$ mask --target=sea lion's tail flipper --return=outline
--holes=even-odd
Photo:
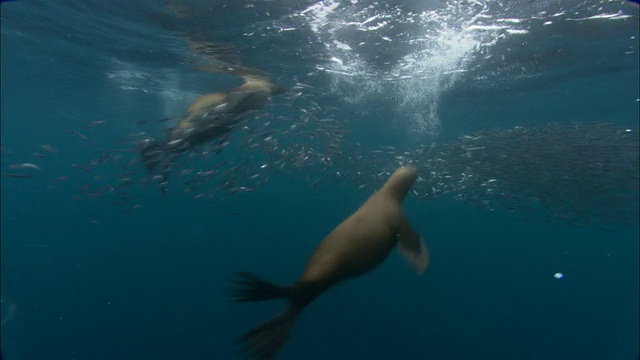
[[[290,305],[273,318],[257,326],[242,336],[239,340],[244,343],[242,351],[246,354],[248,358],[253,358],[262,360],[273,359],[288,339],[300,309],[292,305]]]
[[[236,280],[237,287],[233,291],[233,299],[238,302],[249,302],[262,301],[282,298],[291,299],[293,296],[293,286],[282,286],[271,283],[253,274],[246,272],[238,272],[239,279]]]
[[[263,359],[274,359],[277,353],[286,342],[293,327],[298,314],[301,308],[294,303],[294,296],[295,286],[281,286],[268,282],[253,274],[246,272],[240,272],[236,281],[237,286],[234,290],[233,297],[235,301],[242,302],[247,302],[262,301],[281,298],[290,299],[290,304],[280,313],[271,319],[257,326],[242,336],[239,340],[244,343],[242,351],[248,355],[248,358]]]
[[[165,152],[161,143],[156,140],[152,138],[147,138],[137,143],[142,162],[150,173],[153,172],[162,161],[164,157]]]
[[[412,228],[410,224],[405,221],[405,224],[400,230],[398,234],[398,250],[403,256],[414,268],[418,274],[423,274],[429,264],[429,256],[427,247],[422,236]]]
[[[159,187],[160,185],[160,191],[164,196],[168,191],[168,178],[171,168],[172,160],[175,155],[165,149],[167,148],[166,143],[161,143],[154,139],[150,138],[144,140],[138,144],[140,148],[139,152],[143,163],[145,166],[148,173],[153,174],[159,172],[160,178]]]

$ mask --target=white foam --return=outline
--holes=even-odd
[[[437,108],[441,95],[465,74],[472,59],[490,59],[492,47],[510,37],[528,35],[530,20],[539,19],[548,25],[567,16],[563,10],[555,11],[552,15],[532,9],[529,16],[525,16],[523,11],[517,11],[518,16],[513,16],[516,10],[498,1],[446,1],[437,9],[417,13],[405,10],[401,7],[375,2],[354,6],[355,2],[340,2],[336,0],[322,0],[312,5],[296,15],[305,20],[318,39],[324,46],[326,53],[317,57],[331,60],[318,65],[317,69],[330,75],[332,91],[350,102],[384,99],[393,103],[398,124],[410,132],[436,134],[440,127]],[[383,57],[371,52],[396,50],[385,50],[386,46],[397,46],[410,52],[403,57],[389,62],[391,68],[384,68],[374,60]],[[579,9],[591,14],[600,14],[565,20],[578,21],[597,19],[608,19],[615,20],[630,17],[621,13],[608,13],[601,9],[589,8],[588,4]],[[360,39],[362,32],[374,32],[378,37],[367,37],[352,47],[354,39]],[[397,35],[395,30],[404,25],[411,29]]]

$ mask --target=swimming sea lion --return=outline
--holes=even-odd
[[[395,245],[421,275],[426,269],[429,257],[426,246],[421,236],[411,227],[400,205],[417,177],[417,170],[411,166],[398,168],[384,186],[370,197],[362,206],[325,237],[315,250],[308,261],[304,271],[296,283],[286,286],[281,286],[270,283],[253,274],[241,272],[234,294],[234,300],[241,302],[251,302],[282,298],[290,300],[288,306],[280,313],[270,320],[254,328],[239,339],[245,343],[243,350],[251,357],[259,359],[273,359],[286,341],[298,315],[304,308],[326,290],[342,280],[362,275],[370,271],[384,261]]]
[[[229,91],[207,94],[195,100],[188,108],[185,114],[176,126],[168,131],[167,141],[159,142],[153,139],[147,139],[143,141],[140,152],[143,162],[151,173],[160,165],[161,169],[164,184],[171,166],[178,154],[216,138],[224,138],[238,124],[241,119],[240,115],[250,110],[256,109],[267,103],[270,97],[282,93],[286,90],[281,86],[272,83],[264,77],[252,75],[243,75],[244,83]]]
[[[284,88],[270,82],[265,78],[254,76],[242,76],[245,82],[240,86],[230,91],[207,94],[195,100],[188,108],[185,115],[174,128],[169,131],[167,144],[175,144],[174,148],[178,149],[183,148],[187,143],[189,147],[227,134],[239,121],[238,115],[248,111],[256,109],[266,104],[271,96],[280,94],[284,92]]]

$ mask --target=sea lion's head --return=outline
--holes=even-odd
[[[416,168],[409,166],[404,166],[399,168],[394,172],[386,183],[381,190],[395,198],[398,202],[402,202],[406,195],[409,190],[416,180],[418,176]]]
[[[284,93],[287,90],[284,87],[273,83],[264,77],[251,75],[246,75],[242,78],[246,81],[237,89],[240,91],[257,91],[268,90],[270,96],[277,95]]]
[[[270,91],[272,96],[275,95],[279,95],[285,93],[287,90],[287,88],[281,85],[275,84],[271,84]]]

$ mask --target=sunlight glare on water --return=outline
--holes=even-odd
[[[299,13],[323,44],[329,61],[316,67],[331,76],[333,90],[351,102],[357,103],[389,92],[394,94],[393,105],[397,114],[395,121],[409,133],[420,135],[437,135],[441,126],[437,106],[441,93],[455,83],[459,74],[466,72],[469,60],[493,45],[501,38],[525,31],[518,28],[518,22],[506,22],[490,12],[487,5],[482,2],[465,3],[449,2],[442,8],[419,12],[410,11],[400,7],[375,3],[363,7],[356,3],[342,4],[336,1],[317,2]],[[385,43],[405,55],[386,61],[379,58],[367,59],[368,52]]]

